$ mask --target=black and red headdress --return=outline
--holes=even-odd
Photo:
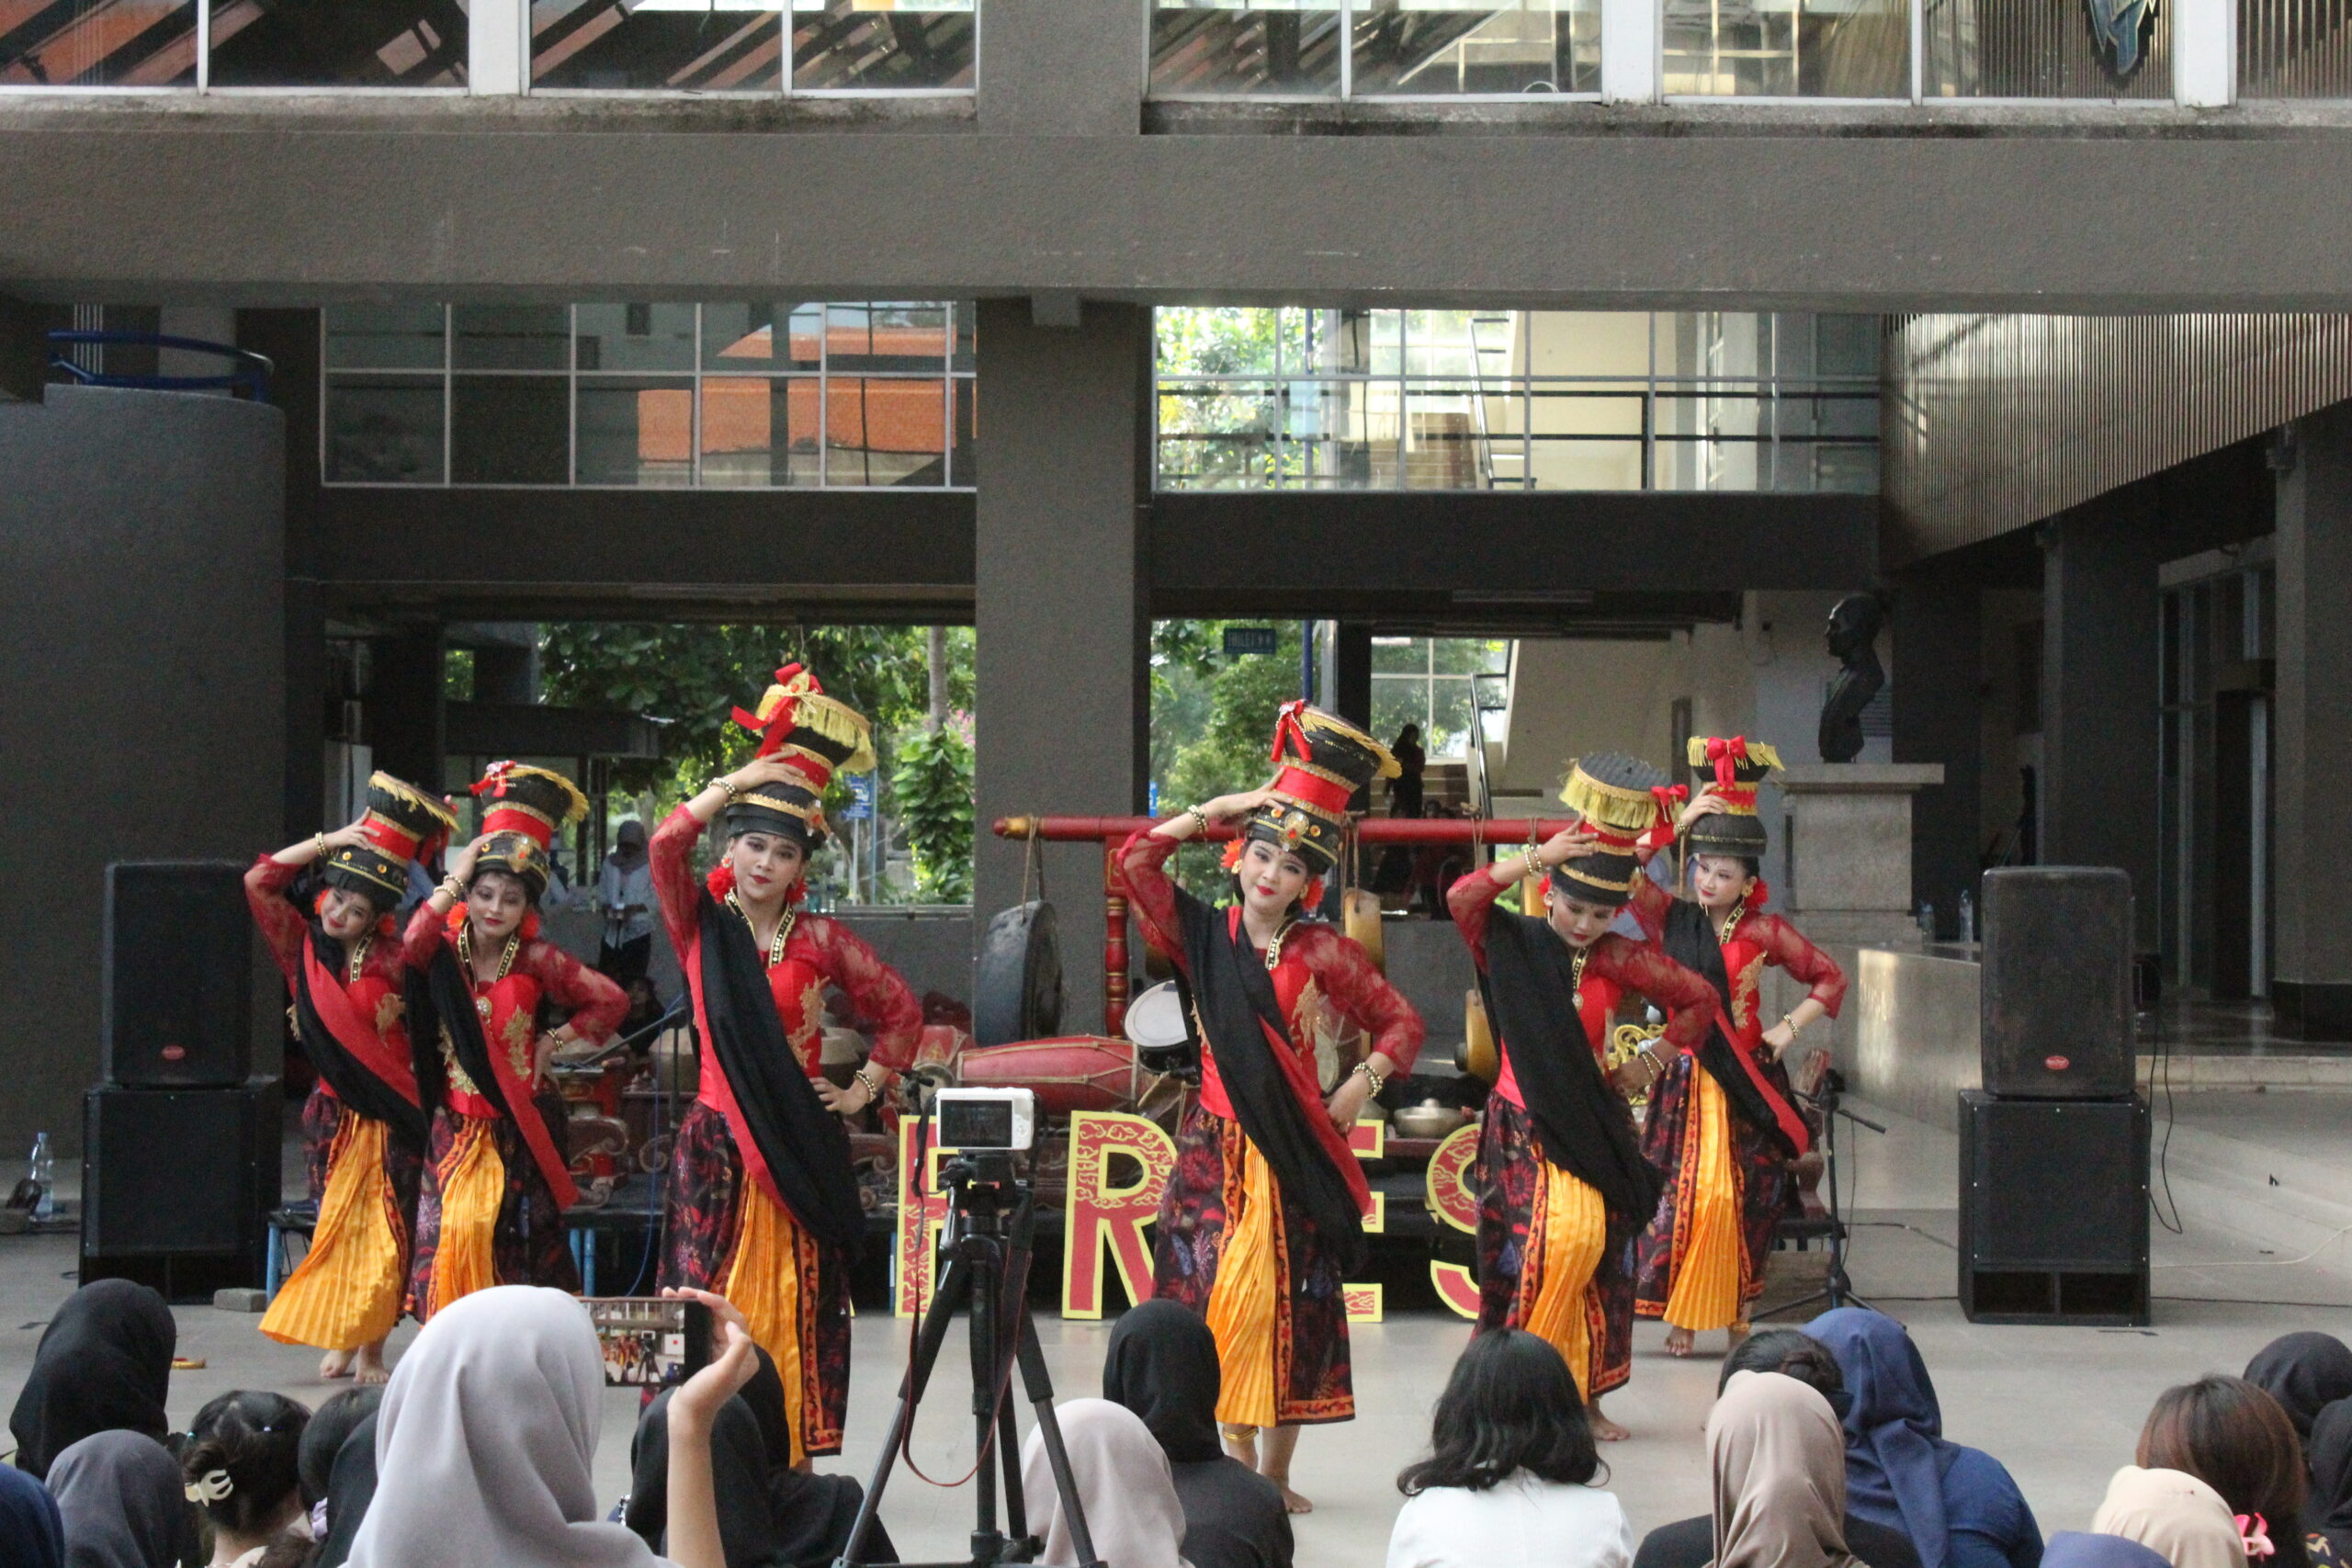
[[[1273,798],[1255,811],[1243,830],[1243,838],[1262,840],[1301,856],[1318,875],[1336,866],[1346,832],[1350,800],[1374,779],[1397,776],[1400,766],[1385,747],[1369,734],[1299,699],[1284,704],[1279,711],[1271,760],[1282,768],[1272,786]]]
[[[475,874],[492,871],[508,873],[522,880],[534,902],[543,895],[549,880],[549,851],[558,829],[582,819],[589,806],[585,796],[569,778],[549,770],[503,760],[492,763],[470,790],[482,806],[481,830],[490,837],[475,861]]]
[[[795,662],[779,669],[754,713],[734,708],[733,721],[762,737],[755,755],[782,757],[794,771],[794,778],[760,785],[734,798],[725,812],[729,835],[750,831],[777,832],[789,836],[811,852],[823,843],[828,833],[820,796],[836,773],[869,772],[876,764],[867,718],[825,693],[817,676]]]
[[[1724,801],[1725,810],[1703,815],[1691,823],[1686,836],[1686,852],[1761,859],[1768,846],[1768,836],[1757,811],[1757,786],[1782,763],[1772,745],[1741,737],[1691,737],[1687,758],[1697,789],[1711,790]]]
[[[365,896],[380,910],[398,906],[406,890],[409,863],[436,850],[457,828],[456,818],[441,801],[387,773],[377,771],[368,780],[368,807],[360,826],[367,844],[336,848],[322,868],[322,878],[327,885]]]
[[[1671,819],[1665,774],[1652,764],[1623,754],[1606,753],[1574,761],[1559,800],[1577,812],[1585,828],[1600,841],[1594,850],[1568,858],[1551,871],[1552,883],[1563,895],[1587,904],[1618,908],[1628,901],[1641,871],[1635,852],[1645,839],[1655,843],[1661,818]]]

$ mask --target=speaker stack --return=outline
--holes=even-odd
[[[2133,903],[2129,874],[2115,868],[2023,867],[1989,871],[1982,878],[1982,1089],[1960,1092],[1960,1301],[1972,1322],[2141,1325],[2149,1321],[2149,1114],[2134,1089]]]
[[[101,1028],[105,1077],[85,1098],[81,1279],[130,1278],[153,1286],[174,1300],[209,1296],[218,1288],[262,1283],[267,1215],[279,1200],[280,1089],[275,1079],[251,1077],[255,980],[253,926],[243,895],[243,864],[209,862],[139,862],[108,866],[104,909]]]

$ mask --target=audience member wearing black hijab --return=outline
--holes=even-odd
[[[22,1471],[0,1465],[0,1568],[62,1568],[64,1559],[62,1521],[56,1503],[42,1483]]]
[[[162,1568],[198,1560],[195,1516],[185,1496],[186,1481],[179,1461],[156,1440],[138,1433],[114,1429],[96,1434],[71,1445],[53,1459],[49,1483],[60,1509],[68,1568]]]
[[[1736,1346],[1724,1361],[1719,1378],[1719,1393],[1735,1371],[1779,1371],[1821,1392],[1841,1421],[1851,1405],[1837,1360],[1826,1347],[1810,1336],[1792,1328],[1768,1328],[1754,1333]],[[1657,1527],[1642,1539],[1633,1568],[1702,1568],[1715,1557],[1713,1517],[1703,1515]],[[1848,1550],[1868,1568],[1922,1568],[1915,1545],[1902,1531],[1856,1516],[1849,1509],[1843,1517],[1843,1532]]]
[[[2352,1349],[2335,1337],[2323,1332],[2297,1332],[2277,1338],[2258,1351],[2245,1369],[2244,1378],[2271,1394],[2287,1413],[2300,1438],[2309,1440],[2315,1417],[2329,1404],[2352,1396]]]
[[[57,1455],[84,1438],[108,1430],[127,1430],[160,1440],[170,1431],[165,1407],[170,1366],[176,1341],[176,1325],[162,1296],[151,1288],[122,1280],[105,1280],[82,1287],[62,1304],[39,1342],[32,1368],[8,1423],[17,1444],[16,1465],[42,1480]]]
[[[1214,1414],[1221,1387],[1221,1370],[1214,1335],[1201,1316],[1172,1300],[1151,1300],[1131,1308],[1119,1319],[1111,1337],[1102,1373],[1102,1396],[1140,1416],[1166,1453],[1186,1524],[1182,1555],[1194,1568],[1289,1568],[1295,1540],[1281,1490],[1275,1483],[1222,1451]]]
[[[377,1488],[376,1447],[379,1416],[371,1410],[347,1435],[333,1458],[326,1491],[326,1528],[311,1568],[344,1568]]]
[[[2307,1536],[2324,1540],[2337,1563],[2352,1564],[2352,1396],[2333,1402],[2319,1412],[2312,1426],[2304,1449],[2311,1486],[2303,1513]],[[2321,1558],[2315,1550],[2311,1554],[2315,1562]]]
[[[726,1568],[828,1568],[842,1553],[864,1495],[861,1483],[851,1476],[815,1474],[792,1469],[784,1384],[772,1359],[760,1349],[758,1372],[719,1411],[711,1433],[712,1472]],[[623,1522],[658,1553],[664,1550],[667,1522],[669,1428],[667,1417],[672,1393],[666,1390],[643,1413],[632,1446],[633,1478]],[[860,1562],[891,1563],[899,1559],[878,1518],[859,1551]]]

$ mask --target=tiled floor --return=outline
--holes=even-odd
[[[1841,1138],[1857,1227],[1851,1260],[1856,1285],[1911,1325],[1939,1386],[1950,1435],[1990,1450],[2011,1467],[2047,1530],[2085,1527],[2111,1471],[2128,1461],[2141,1417],[2162,1387],[2211,1370],[2235,1371],[2267,1338],[2293,1328],[2318,1327],[2352,1337],[2352,1282],[2309,1266],[2284,1265],[2222,1224],[2193,1224],[2185,1237],[2156,1233],[2157,1323],[2144,1331],[1970,1325],[1953,1301],[1952,1137],[1916,1122],[1870,1112],[1891,1131]],[[1353,1340],[1360,1418],[1305,1434],[1295,1479],[1321,1507],[1298,1526],[1299,1562],[1312,1568],[1377,1564],[1398,1502],[1390,1479],[1425,1443],[1429,1409],[1468,1332],[1461,1320],[1428,1312],[1359,1329]],[[1608,1403],[1635,1437],[1608,1450],[1611,1481],[1640,1529],[1705,1508],[1705,1472],[1699,1430],[1713,1386],[1720,1336],[1706,1336],[1706,1359],[1677,1362],[1663,1356],[1657,1328],[1642,1327],[1633,1384]],[[223,1389],[262,1383],[312,1402],[328,1393],[311,1376],[314,1357],[260,1340],[252,1317],[187,1306],[178,1310],[184,1351],[208,1358],[207,1370],[175,1376],[171,1406],[177,1420]],[[70,1237],[0,1238],[0,1408],[13,1401],[43,1321],[72,1285]],[[2192,1096],[2183,1124],[2211,1116],[2234,1136],[2276,1139],[2285,1158],[2325,1142],[2352,1099],[2313,1094],[2261,1104],[2257,1096]],[[852,1421],[845,1467],[863,1474],[873,1463],[905,1350],[904,1324],[867,1315],[856,1323]],[[886,1517],[909,1557],[958,1557],[970,1519],[969,1491],[940,1491],[902,1472],[887,1498]],[[916,1433],[916,1458],[931,1474],[955,1476],[971,1462],[959,1348],[954,1346]],[[1039,1330],[1059,1393],[1093,1394],[1110,1325],[1043,1318]],[[597,1471],[600,1495],[610,1501],[625,1489],[633,1400],[610,1395]]]

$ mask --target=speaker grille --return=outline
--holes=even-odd
[[[2133,901],[2129,875],[2119,869],[2100,867],[2019,867],[1988,871],[1982,879],[1984,929],[1982,959],[1982,1084],[1989,1094],[2044,1099],[2122,1098],[2133,1092]]]
[[[243,893],[243,866],[231,862],[116,863],[108,867],[105,915],[102,1035],[107,1079],[117,1084],[148,1087],[232,1087],[243,1083],[251,1069],[254,977],[253,924]]]

